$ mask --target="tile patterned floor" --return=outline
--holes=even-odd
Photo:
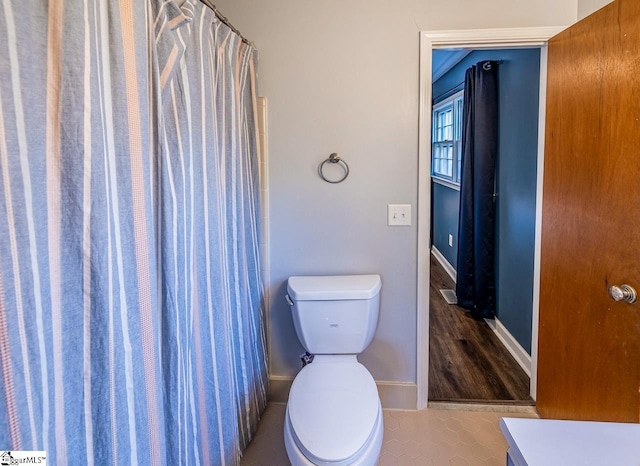
[[[533,408],[517,409],[515,413],[508,408],[493,406],[489,408],[468,406],[463,410],[453,406],[442,405],[438,408],[432,408],[422,411],[408,411],[384,410],[385,432],[379,466],[394,465],[392,466],[419,465],[438,466],[477,465],[505,465],[507,445],[499,429],[498,422],[501,417],[537,417]],[[273,403],[267,407],[254,439],[245,452],[240,466],[284,466],[289,465],[283,438],[283,424],[286,405]]]

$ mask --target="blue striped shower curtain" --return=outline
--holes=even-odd
[[[184,465],[237,464],[264,408],[267,395],[267,373],[258,243],[259,193],[256,112],[256,51],[218,20],[213,11],[196,0],[1,0],[0,32],[0,450],[46,450],[48,464],[119,465]]]

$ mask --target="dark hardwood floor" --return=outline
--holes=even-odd
[[[485,321],[475,321],[465,310],[457,306],[447,304],[438,290],[443,289],[456,289],[453,281],[435,258],[431,255],[430,312],[430,328],[429,401],[436,401],[483,403],[501,403],[519,405],[534,405],[529,395],[529,378],[500,341]]]

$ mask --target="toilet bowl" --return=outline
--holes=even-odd
[[[380,453],[384,430],[382,410],[375,381],[365,366],[358,362],[357,355],[371,342],[377,323],[379,303],[380,277],[376,275],[360,276],[318,277],[293,277],[289,278],[287,299],[291,305],[296,332],[306,349],[315,355],[312,363],[303,367],[294,380],[289,395],[284,426],[285,446],[292,465],[372,466],[376,464]]]
[[[290,459],[293,465],[332,465],[336,466],[351,465],[375,465],[379,456],[383,437],[383,424],[382,411],[376,385],[370,373],[355,358],[324,356],[320,355],[315,358],[313,363],[304,367],[295,379],[290,392],[285,419],[285,445]]]

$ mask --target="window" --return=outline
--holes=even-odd
[[[460,181],[462,144],[462,113],[464,96],[461,91],[433,106],[432,159],[432,176],[458,185]]]

